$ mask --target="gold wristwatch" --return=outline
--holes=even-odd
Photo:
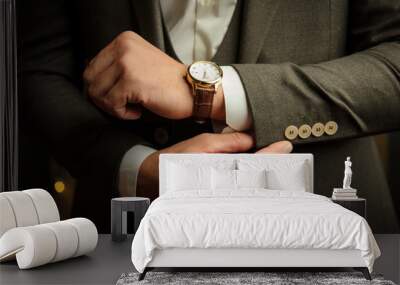
[[[216,64],[212,62],[206,61],[197,61],[188,66],[187,71],[187,80],[192,87],[193,97],[194,95],[193,116],[194,120],[199,123],[203,123],[210,118],[212,107],[214,95],[215,95],[220,85],[221,85],[223,73],[221,68]]]

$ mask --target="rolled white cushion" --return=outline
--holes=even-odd
[[[23,192],[29,195],[33,202],[36,209],[37,215],[38,215],[39,223],[40,224],[55,222],[60,220],[58,209],[54,200],[50,194],[46,191],[42,189],[30,189],[28,190],[24,190]]]
[[[0,196],[0,237],[8,230],[17,227],[16,222],[13,210],[8,199],[1,195]]]
[[[94,224],[90,220],[83,218],[75,218],[63,221],[69,223],[74,226],[78,234],[78,247],[74,255],[74,257],[82,255],[94,250],[97,245],[98,239],[98,233],[96,228]]]
[[[28,194],[20,191],[12,191],[8,192],[4,192],[0,193],[1,196],[5,197],[9,201],[14,213],[17,227],[31,226],[39,223],[38,216],[36,209],[33,202],[31,198]]]
[[[0,239],[0,260],[7,259],[16,254],[17,263],[20,269],[26,269],[39,266],[51,262],[55,255],[57,246],[56,237],[52,230],[41,225],[34,226],[13,228],[6,232]]]
[[[43,227],[46,227],[52,230],[56,237],[57,245],[56,252],[51,262],[55,262],[73,257],[78,249],[78,243],[79,239],[78,234],[73,225],[67,222],[63,221],[61,222],[55,222],[51,223],[43,224]]]
[[[8,230],[0,239],[0,261],[9,260],[16,256],[17,262],[20,269],[27,269],[50,263],[85,254],[95,249],[98,239],[97,230],[94,224],[89,220],[82,218],[74,218],[74,219],[26,227],[19,227]]]

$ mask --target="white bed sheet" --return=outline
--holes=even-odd
[[[155,249],[178,248],[243,248],[304,249],[358,249],[371,273],[374,261],[381,254],[367,222],[360,216],[334,203],[326,197],[306,192],[249,189],[237,191],[220,191],[216,193],[210,193],[195,191],[173,192],[165,194],[154,201],[141,222],[132,244],[132,261],[136,269],[141,273],[152,259]]]

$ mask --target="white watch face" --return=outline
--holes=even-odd
[[[210,83],[214,83],[222,77],[222,74],[220,68],[215,64],[211,62],[203,61],[193,63],[190,67],[189,72],[192,77],[197,80],[203,82]]]

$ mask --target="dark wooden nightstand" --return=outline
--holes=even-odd
[[[349,200],[341,200],[333,199],[331,198],[332,201],[344,207],[345,208],[350,210],[365,218],[366,220],[367,216],[366,203],[366,199],[362,198],[360,198]]]

